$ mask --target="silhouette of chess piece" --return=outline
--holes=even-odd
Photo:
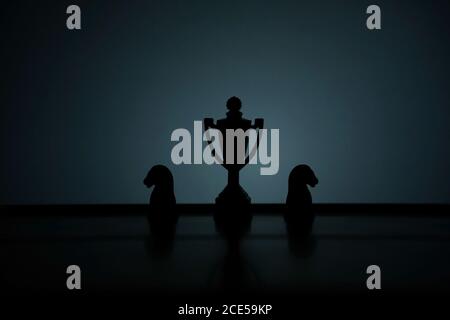
[[[249,161],[249,156],[247,155],[243,164],[238,162],[238,156],[237,143],[234,143],[234,158],[233,163],[226,163],[226,147],[227,143],[226,138],[226,130],[231,129],[236,130],[241,129],[245,132],[249,129],[263,129],[264,120],[259,118],[255,119],[255,124],[252,126],[251,121],[242,117],[242,112],[239,111],[242,106],[241,100],[237,97],[234,96],[229,98],[226,104],[228,110],[226,118],[218,120],[216,125],[212,118],[204,118],[204,124],[205,130],[211,129],[218,129],[221,133],[223,137],[222,151],[223,159],[221,159],[222,164],[228,172],[228,184],[216,199],[216,204],[223,204],[227,205],[231,204],[242,205],[249,204],[251,199],[239,183],[239,172]],[[246,137],[245,144],[246,151],[248,148],[248,137]]]
[[[149,225],[154,252],[161,255],[171,252],[176,229],[176,225],[178,220],[178,215],[175,209],[176,199],[174,193],[174,184],[172,174],[168,168],[162,165],[154,165],[148,173],[143,182],[148,188],[155,186],[150,197],[149,210],[147,217]]]
[[[284,217],[287,229],[289,245],[291,252],[301,255],[305,253],[312,244],[310,237],[315,216],[312,207],[312,196],[307,186],[314,187],[318,184],[318,180],[310,167],[304,164],[295,167],[291,172],[289,176],[288,189],[288,193],[286,201],[287,207]]]
[[[255,123],[253,126],[250,120],[243,118],[240,110],[242,106],[241,100],[237,97],[231,97],[226,104],[228,110],[226,118],[218,120],[216,125],[212,118],[204,118],[204,124],[205,130],[212,129],[217,129],[222,133],[223,140],[221,153],[224,159],[220,159],[222,164],[228,172],[228,184],[216,199],[216,210],[214,216],[216,228],[223,235],[234,245],[250,229],[252,217],[249,206],[251,202],[250,198],[243,188],[239,185],[239,171],[250,161],[250,154],[253,154],[255,146],[250,146],[251,150],[247,152],[249,145],[248,137],[245,138],[245,148],[246,153],[244,163],[238,163],[238,153],[236,137],[234,143],[234,159],[233,163],[226,163],[227,129],[241,129],[245,132],[249,129],[263,129],[263,119],[255,119]],[[211,154],[216,157],[215,153]]]

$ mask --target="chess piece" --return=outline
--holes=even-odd
[[[288,189],[288,193],[286,201],[287,207],[287,211],[284,216],[287,226],[288,234],[295,235],[307,235],[311,232],[314,219],[314,214],[312,208],[312,197],[307,185],[314,188],[317,184],[318,180],[311,168],[304,164],[295,167],[291,172],[289,176]]]
[[[153,251],[159,254],[164,254],[170,252],[172,248],[178,219],[178,215],[175,209],[176,199],[174,193],[174,184],[172,174],[168,168],[162,165],[154,165],[148,173],[143,182],[148,188],[155,186],[150,197],[149,210],[147,217],[150,229],[151,237],[153,241]]]
[[[311,233],[315,217],[312,207],[312,196],[307,186],[314,187],[318,184],[318,180],[310,167],[303,164],[295,167],[291,172],[289,176],[289,187],[286,202],[287,206],[287,210],[284,215],[287,232],[288,246],[291,253],[297,257],[307,258],[313,253],[315,246],[315,240]]]
[[[222,151],[223,159],[226,159],[226,150],[225,146],[227,145],[226,136],[226,130],[231,129],[236,130],[241,129],[245,132],[249,129],[262,129],[263,127],[264,120],[257,118],[254,125],[252,125],[250,120],[243,118],[240,110],[242,105],[241,100],[237,97],[231,97],[226,104],[228,110],[226,118],[218,120],[216,125],[212,118],[205,118],[204,123],[205,131],[211,128],[219,130],[224,138],[222,145]],[[242,205],[249,204],[251,200],[247,193],[239,184],[239,172],[249,161],[249,157],[247,156],[244,164],[239,164],[237,160],[237,144],[234,142],[234,156],[235,158],[233,163],[227,163],[224,160],[222,164],[228,172],[228,184],[216,199],[216,203],[227,205],[233,204]],[[248,149],[248,139],[246,139],[245,148]]]
[[[249,147],[247,137],[245,140],[245,159],[244,163],[238,163],[238,156],[237,143],[232,141],[234,152],[234,161],[227,163],[227,161],[222,161],[222,165],[228,172],[228,182],[226,186],[216,199],[216,209],[214,217],[216,228],[227,240],[230,246],[234,247],[238,246],[240,238],[249,231],[252,218],[250,207],[251,200],[247,193],[239,184],[239,172],[245,165],[249,163],[249,155],[253,150],[247,152]],[[222,148],[221,152],[223,160],[227,159],[227,136],[226,132],[228,128],[235,130],[240,129],[245,132],[250,129],[263,129],[263,119],[255,119],[255,123],[252,125],[251,121],[243,118],[240,110],[242,106],[241,101],[238,97],[231,97],[226,104],[228,110],[226,118],[218,120],[215,125],[213,118],[205,118],[204,123],[205,131],[211,128],[220,130],[223,137]],[[259,139],[257,139],[256,146],[250,146],[250,148],[257,148]]]

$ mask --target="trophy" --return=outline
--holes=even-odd
[[[249,146],[249,140],[247,135],[245,138],[245,159],[244,163],[238,163],[237,158],[237,144],[233,140],[234,155],[234,159],[233,163],[226,163],[225,159],[227,159],[226,154],[227,138],[226,129],[241,129],[245,132],[249,129],[263,129],[264,120],[260,118],[256,118],[253,126],[250,120],[243,118],[240,110],[242,105],[241,100],[237,97],[231,97],[227,102],[226,106],[229,111],[226,113],[227,117],[223,119],[218,120],[215,125],[213,118],[204,118],[204,125],[205,131],[212,128],[220,131],[223,138],[221,145],[223,161],[220,162],[228,172],[228,184],[216,199],[216,204],[226,206],[235,205],[240,206],[250,204],[251,200],[246,191],[239,185],[239,172],[245,165],[249,163],[249,160],[255,153],[259,143],[259,133],[256,137],[256,144],[253,146]],[[247,150],[252,147],[254,150]],[[213,156],[216,156],[213,151]]]

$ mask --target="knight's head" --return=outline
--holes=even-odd
[[[290,187],[294,187],[302,185],[308,185],[312,187],[314,187],[318,184],[318,180],[312,169],[307,165],[303,164],[299,165],[297,165],[291,172],[289,176],[289,185]]]
[[[174,188],[173,187],[173,178],[172,174],[168,168],[166,166],[162,165],[156,165],[152,167],[143,181],[144,184],[149,188],[153,186],[158,187]]]

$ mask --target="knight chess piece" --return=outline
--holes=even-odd
[[[151,251],[159,256],[163,256],[171,252],[175,235],[178,218],[178,214],[175,209],[176,200],[174,192],[174,184],[173,175],[167,167],[162,165],[155,165],[150,169],[143,182],[148,189],[154,187],[150,197],[149,206],[149,210],[147,218],[150,229],[150,237],[152,241],[151,247]]]
[[[313,188],[319,183],[318,179],[312,169],[307,165],[303,164],[295,167],[291,172],[289,176],[288,187],[288,193],[286,201],[287,207],[288,209],[284,216],[287,227],[288,234],[291,234],[299,236],[306,236],[311,233],[315,217],[312,207],[312,197],[308,186]]]
[[[312,197],[308,186],[314,188],[319,182],[313,170],[308,165],[302,164],[296,166],[291,172],[289,176],[288,187],[288,194],[286,198],[287,210],[284,214],[284,219],[286,224],[288,244],[291,253],[296,256],[306,258],[312,255],[316,244],[315,238],[311,235],[315,218],[315,214],[312,205]]]

